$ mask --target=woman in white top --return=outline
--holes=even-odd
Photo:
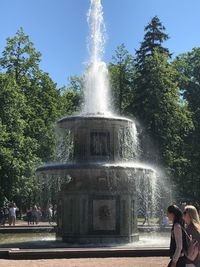
[[[183,252],[185,248],[186,244],[186,237],[185,233],[183,229],[184,223],[182,219],[182,213],[180,209],[175,205],[172,205],[168,207],[167,211],[167,215],[169,219],[173,223],[171,233],[170,252],[170,257],[171,259],[169,264],[168,267],[185,267],[185,260],[186,260]]]

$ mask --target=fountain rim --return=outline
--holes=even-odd
[[[79,170],[84,169],[106,169],[131,170],[136,169],[139,170],[150,171],[154,172],[155,170],[153,167],[145,165],[145,164],[130,162],[112,163],[106,163],[98,162],[100,163],[94,162],[89,163],[81,162],[69,162],[67,163],[61,163],[49,164],[41,166],[36,169],[36,173],[52,171],[62,171],[72,169],[76,170],[79,169]]]
[[[73,122],[84,121],[98,120],[101,121],[119,121],[124,122],[124,121],[128,122],[133,123],[134,121],[130,119],[125,117],[112,115],[102,114],[79,114],[81,115],[66,116],[57,121],[57,123],[58,125],[67,122],[65,123],[69,122],[69,123],[73,121]]]

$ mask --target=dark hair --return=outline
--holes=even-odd
[[[169,214],[170,213],[174,215],[174,220],[173,224],[178,223],[182,225],[183,227],[184,223],[182,217],[182,212],[179,208],[178,206],[174,205],[170,205],[167,210]]]

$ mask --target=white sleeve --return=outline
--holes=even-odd
[[[176,245],[176,249],[174,254],[172,258],[172,261],[177,262],[179,258],[181,255],[181,254],[183,247],[182,234],[182,230],[180,225],[179,224],[175,224],[174,227],[174,234]]]

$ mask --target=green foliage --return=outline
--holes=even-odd
[[[20,93],[20,89],[17,85],[14,78],[8,74],[0,74],[0,99],[1,103],[0,110],[0,119],[2,132],[1,133],[0,163],[0,185],[2,196],[6,197],[7,199],[11,199],[19,194],[19,193],[25,195],[24,189],[28,191],[26,186],[29,182],[29,177],[30,173],[33,174],[33,169],[34,165],[38,159],[32,152],[36,147],[36,143],[27,136],[23,135],[26,127],[26,123],[23,118],[22,114],[25,107],[25,100],[24,96]],[[20,186],[23,184],[23,187]]]
[[[200,194],[200,141],[199,143],[200,137],[200,48],[195,48],[190,52],[186,53],[179,56],[175,59],[174,64],[177,69],[179,73],[179,81],[182,93],[183,98],[188,104],[188,108],[192,114],[192,119],[194,126],[193,130],[188,137],[186,142],[187,148],[187,153],[191,163],[187,175],[187,181],[190,185],[192,196],[197,198]]]
[[[139,50],[136,51],[136,56],[130,55],[123,44],[118,46],[109,67],[110,78],[114,107],[118,113],[134,117],[141,123],[140,136],[143,159],[154,164],[162,165],[172,178],[171,182],[179,187],[179,194],[187,194],[187,189],[191,188],[193,192],[192,196],[197,197],[200,192],[200,98],[200,48],[195,48],[190,52],[179,56],[173,63],[169,62],[170,56],[169,50],[162,45],[170,37],[165,33],[165,29],[158,17],[154,17],[145,28],[145,34]],[[76,76],[70,77],[70,82],[68,86],[59,89],[48,74],[40,69],[41,54],[37,51],[27,35],[20,29],[13,38],[7,38],[7,44],[0,60],[0,103],[0,203],[5,199],[18,201],[18,205],[27,205],[32,201],[36,201],[38,192],[45,192],[45,197],[52,194],[54,199],[56,194],[53,181],[49,190],[44,181],[41,185],[35,174],[36,165],[55,160],[55,122],[62,116],[75,114],[80,111],[83,99],[83,77]]]
[[[0,77],[0,96],[1,104],[0,117],[3,129],[5,129],[5,133],[1,136],[6,136],[1,147],[1,186],[3,195],[9,200],[13,199],[22,201],[22,198],[30,197],[34,190],[35,168],[39,163],[46,162],[54,158],[55,144],[55,135],[54,124],[57,118],[61,116],[62,112],[61,108],[62,98],[60,92],[56,89],[56,85],[51,79],[47,73],[44,73],[39,69],[40,55],[35,49],[28,36],[25,35],[21,28],[14,37],[7,39],[7,44],[0,60],[0,65],[4,73]]]
[[[135,97],[132,104],[133,112],[138,120],[142,122],[143,126],[142,139],[145,152],[145,157],[149,160],[153,160],[155,164],[159,162],[171,168],[175,168],[174,163],[177,158],[182,157],[184,140],[192,126],[188,109],[187,111],[187,106],[182,103],[179,96],[179,88],[176,81],[177,77],[177,73],[171,64],[168,63],[168,56],[155,50],[152,56],[148,57],[143,72],[138,72],[135,83]],[[148,135],[153,142],[152,147],[145,148],[145,146],[150,144],[145,142],[148,138]],[[156,149],[155,157],[152,157],[152,151]],[[146,151],[148,150],[150,154]]]
[[[170,56],[169,50],[166,48],[162,46],[163,42],[170,38],[169,37],[165,32],[165,28],[162,24],[157,16],[155,16],[145,28],[145,33],[143,42],[141,44],[140,49],[136,51],[136,63],[137,69],[142,70],[146,61],[148,57],[152,55],[155,49],[159,52],[164,53]]]
[[[120,44],[122,45],[118,46],[113,57],[113,63],[109,63],[109,70],[111,86],[113,97],[113,107],[114,105],[116,111],[120,114],[129,114],[128,109],[131,97],[132,99],[133,97],[133,91],[134,69],[134,63],[132,55],[130,55],[126,49],[124,44]]]
[[[7,38],[7,44],[5,49],[2,54],[2,58],[0,60],[0,65],[7,73],[11,73],[14,74],[16,82],[20,82],[21,77],[25,75],[29,76],[27,77],[32,77],[33,73],[39,69],[39,65],[41,54],[35,50],[35,49],[32,42],[30,41],[28,36],[24,34],[24,32],[22,28],[20,28],[17,32],[15,36],[12,38]]]
[[[71,77],[71,82],[69,88],[58,90],[55,84],[49,76],[40,69],[39,65],[41,58],[41,54],[36,51],[28,36],[24,34],[22,27],[14,37],[7,39],[7,44],[0,60],[0,66],[3,72],[0,76],[0,99],[1,103],[0,110],[0,127],[1,131],[0,136],[0,183],[1,201],[6,198],[10,200],[14,199],[20,206],[24,203],[36,199],[36,195],[40,192],[40,187],[38,180],[35,176],[35,168],[40,164],[51,161],[55,159],[55,145],[56,141],[55,134],[55,123],[57,119],[66,114],[70,115],[79,110],[82,96],[82,78],[76,77]]]
[[[27,83],[21,87],[26,97],[27,111],[25,115],[25,119],[27,123],[25,134],[29,136],[36,141],[38,145],[36,153],[39,158],[44,162],[50,161],[54,159],[55,141],[55,133],[54,124],[57,118],[61,117],[62,111],[62,98],[59,91],[56,88],[56,86],[51,79],[48,74],[44,73],[38,71],[33,78],[27,80]]]
[[[70,78],[70,83],[68,87],[69,88],[64,88],[62,89],[63,93],[62,97],[63,101],[63,109],[64,115],[72,115],[77,113],[80,112],[81,107],[83,99],[83,78],[78,76],[73,76],[71,77]]]
[[[179,186],[190,165],[190,160],[187,154],[187,148],[186,141],[193,126],[191,118],[191,114],[187,107],[187,103],[180,98],[179,76],[173,65],[169,63],[170,53],[168,49],[163,46],[163,42],[169,38],[165,32],[165,28],[156,16],[151,21],[145,28],[144,40],[141,44],[140,49],[136,51],[136,70],[134,86],[134,97],[131,103],[133,113],[142,125],[142,130],[140,134],[143,157],[149,162],[162,165],[172,178],[171,182]]]

